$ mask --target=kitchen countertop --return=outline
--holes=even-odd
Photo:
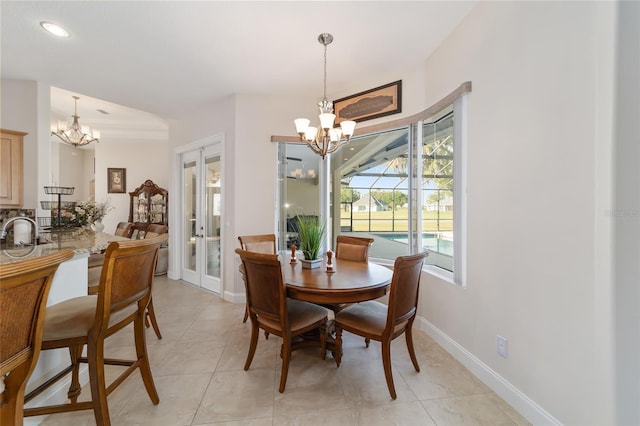
[[[101,232],[95,232],[89,229],[81,228],[73,228],[71,229],[44,231],[40,231],[40,236],[41,240],[51,241],[49,243],[33,246],[10,248],[0,250],[0,264],[14,263],[18,261],[40,257],[60,250],[69,248],[74,250],[76,257],[83,256],[87,256],[93,253],[99,253],[106,249],[109,243],[113,241],[126,241],[130,239]]]

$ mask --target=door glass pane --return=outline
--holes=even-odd
[[[191,162],[185,162],[183,167],[184,197],[183,203],[184,209],[184,224],[183,222],[184,247],[183,254],[184,252],[183,267],[194,272],[196,268],[196,248],[197,244],[196,229],[196,215],[197,207],[196,180],[197,172],[196,161]]]
[[[222,200],[221,195],[221,165],[220,156],[209,157],[205,160],[206,168],[206,209],[205,213],[206,221],[205,225],[206,235],[206,244],[205,248],[206,254],[206,275],[220,278],[220,240]]]

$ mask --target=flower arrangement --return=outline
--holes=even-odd
[[[72,210],[62,209],[59,212],[58,209],[53,209],[51,212],[52,222],[55,226],[64,228],[77,227],[84,226],[88,224],[88,218],[86,212],[82,209],[78,207]]]
[[[102,202],[96,202],[90,201],[79,204],[75,209],[81,219],[85,219],[83,225],[90,224],[103,219],[109,211],[114,210],[110,203],[110,199]]]
[[[54,226],[63,228],[82,227],[87,226],[97,221],[101,221],[105,217],[107,213],[113,209],[109,200],[102,202],[89,201],[80,203],[74,208],[64,208],[59,210],[55,208],[51,210],[51,221]]]

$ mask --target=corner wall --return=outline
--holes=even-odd
[[[445,337],[467,365],[472,364],[503,387],[503,396],[533,423],[610,424],[614,422],[612,339],[611,277],[606,271],[611,256],[606,231],[596,230],[597,205],[607,205],[612,187],[596,187],[597,179],[612,167],[596,158],[596,153],[611,149],[611,110],[601,106],[611,104],[611,81],[601,76],[612,75],[614,41],[613,3],[575,2],[480,2],[426,63],[427,105],[437,101],[446,90],[470,79],[474,90],[468,97],[468,268],[466,288],[460,288],[428,275],[424,277],[419,314],[423,316],[436,336]],[[496,335],[505,336],[509,342],[507,360],[496,354]]]
[[[23,148],[23,156],[24,160],[23,167],[24,184],[23,189],[23,208],[30,209],[35,209],[39,207],[40,195],[44,196],[43,188],[38,185],[38,163],[36,159],[38,151],[38,86],[35,81],[2,79],[0,92],[1,96],[0,119],[0,127],[5,129],[25,132],[29,133],[24,137]]]

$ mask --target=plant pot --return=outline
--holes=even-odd
[[[322,259],[309,260],[303,259],[301,260],[302,266],[302,268],[311,269],[320,267],[322,263]]]

